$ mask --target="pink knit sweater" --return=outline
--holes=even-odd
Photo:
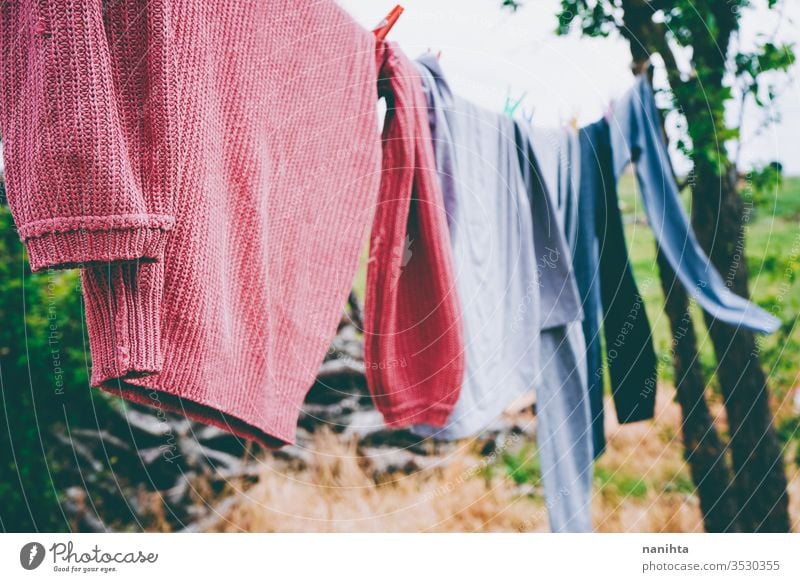
[[[369,386],[377,405],[389,426],[406,426],[417,423],[443,426],[458,399],[464,372],[464,347],[460,306],[456,290],[449,233],[429,127],[427,105],[418,70],[393,43],[387,43],[379,47],[379,86],[388,103],[383,136],[383,165],[379,196],[371,237],[364,319],[366,372]]]
[[[256,2],[177,0],[15,0],[2,3],[0,29],[0,128],[4,141],[8,198],[33,269],[82,265],[94,385],[163,410],[174,410],[271,445],[293,441],[299,408],[334,334],[372,214],[380,176],[380,145],[375,114],[376,74],[374,40],[330,0],[273,0]]]

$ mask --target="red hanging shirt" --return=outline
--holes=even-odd
[[[417,69],[393,43],[379,45],[379,89],[388,102],[383,134],[383,163],[379,195],[371,237],[364,318],[365,362],[368,384],[377,406],[389,426],[407,426],[413,424],[444,425],[458,398],[464,374],[464,346],[460,306],[456,290],[450,239],[428,122],[427,103]]]

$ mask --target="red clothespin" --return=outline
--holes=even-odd
[[[391,11],[379,24],[373,31],[373,33],[378,41],[381,41],[385,39],[389,32],[397,21],[404,10],[403,6],[396,5]]]
[[[427,50],[428,54],[434,54],[434,55],[437,60],[441,60],[442,52],[441,50],[440,50],[435,53],[433,53],[433,51],[429,46]]]

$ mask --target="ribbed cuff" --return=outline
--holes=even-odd
[[[158,373],[164,364],[161,349],[160,308],[163,279],[162,275],[163,265],[130,263],[84,269],[83,282],[86,307],[87,327],[92,357],[91,383],[94,387],[115,379],[130,379]]]
[[[174,225],[174,216],[159,214],[118,214],[120,215],[60,217],[30,222],[19,227],[19,234],[26,245],[32,270],[36,271],[48,268],[66,268],[91,266],[99,263],[140,261],[151,262],[161,259],[166,242],[166,234]]]
[[[140,260],[151,262],[159,260],[163,254],[166,238],[166,231],[160,228],[144,227],[94,231],[82,230],[49,233],[26,241],[26,246],[32,271],[37,271],[48,268],[67,268],[89,266],[95,264],[122,261],[126,262]]]

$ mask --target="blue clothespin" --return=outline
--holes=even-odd
[[[535,107],[531,107],[528,111],[525,107],[521,109],[521,113],[523,118],[528,124],[532,124],[533,118],[535,111]]]

